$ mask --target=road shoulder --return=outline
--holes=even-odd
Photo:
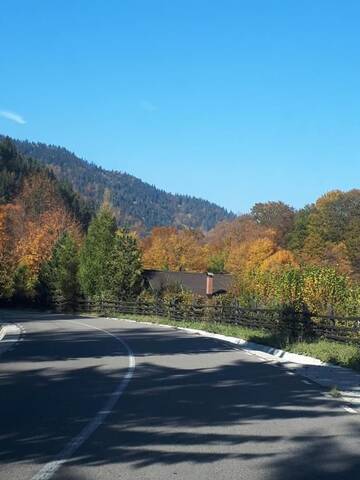
[[[324,387],[331,389],[335,387],[339,392],[343,400],[360,410],[360,374],[350,369],[323,362],[316,358],[298,354],[291,353],[280,349],[259,344],[236,337],[227,336],[196,329],[163,324],[126,319],[113,318],[116,320],[122,320],[128,322],[134,322],[149,325],[176,329],[184,331],[188,333],[202,336],[233,344],[253,355],[255,355],[265,361],[274,364],[278,364],[286,368],[291,372],[296,373]]]

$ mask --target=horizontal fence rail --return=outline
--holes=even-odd
[[[360,318],[354,317],[341,317],[314,315],[306,312],[297,312],[285,309],[244,308],[235,302],[230,304],[213,304],[209,303],[197,304],[167,303],[163,301],[152,302],[136,301],[98,301],[82,299],[78,299],[75,304],[69,305],[60,298],[53,305],[57,311],[73,310],[85,313],[97,313],[102,315],[121,314],[162,317],[180,321],[195,321],[225,323],[249,328],[260,329],[276,334],[289,341],[299,341],[309,339],[328,339],[341,342],[350,342],[360,344]]]

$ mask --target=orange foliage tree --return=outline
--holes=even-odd
[[[36,218],[28,219],[24,226],[24,231],[16,246],[15,254],[19,264],[27,267],[31,273],[31,277],[35,280],[43,262],[49,260],[54,245],[64,231],[67,231],[72,234],[72,237],[80,239],[80,231],[78,226],[71,215],[62,207],[58,207],[44,212]]]
[[[289,251],[284,249],[280,249],[273,254],[266,258],[260,265],[260,269],[264,271],[272,271],[274,272],[289,268],[295,268],[300,267],[293,253]]]
[[[67,231],[80,242],[81,232],[79,225],[68,211],[56,189],[54,182],[49,176],[38,172],[24,179],[22,188],[14,203],[5,205],[0,207],[0,268],[5,285],[0,285],[0,295],[10,297],[20,271],[22,276],[21,281],[23,285],[22,289],[31,296],[34,292],[41,265],[50,258],[53,247],[60,236]]]
[[[142,244],[144,268],[148,268],[166,270],[174,270],[205,271],[207,264],[207,249],[203,242],[203,236],[200,231],[190,230],[178,230],[172,227],[157,227],[152,230],[151,235],[143,240]]]
[[[14,288],[14,273],[18,263],[18,258],[16,252],[16,246],[24,231],[25,218],[23,210],[19,205],[9,204],[0,205],[0,298],[3,297],[8,298],[13,294]]]
[[[238,253],[243,259],[250,244],[255,241],[265,238],[275,241],[276,234],[275,230],[262,225],[258,223],[249,215],[242,215],[230,222],[221,222],[211,231],[207,234],[206,239],[209,258],[213,259],[221,258],[224,264],[224,268],[228,271],[232,271],[238,262],[235,257]]]
[[[240,273],[246,271],[259,267],[265,260],[273,255],[277,250],[277,246],[274,241],[268,238],[262,238],[257,240],[240,243],[232,246],[230,250],[226,264],[226,270],[236,273]]]

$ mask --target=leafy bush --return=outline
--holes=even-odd
[[[263,271],[255,269],[237,277],[236,295],[242,306],[257,306],[273,308],[290,308],[297,312],[308,311],[315,315],[326,315],[331,314],[339,316],[360,315],[360,287],[351,283],[350,279],[344,275],[337,273],[333,268],[312,266],[301,268],[290,268],[280,271]]]

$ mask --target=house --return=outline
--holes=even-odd
[[[179,285],[195,294],[210,297],[226,293],[230,288],[233,278],[233,276],[229,274],[219,274],[205,273],[187,272],[181,271],[177,272],[153,270],[143,270],[143,277],[146,285],[153,291],[158,291],[171,286]]]

